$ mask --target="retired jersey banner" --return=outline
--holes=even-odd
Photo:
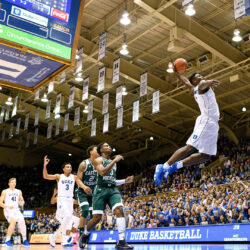
[[[2,106],[1,110],[0,119],[0,124],[2,124],[4,119],[5,110],[5,106]]]
[[[48,94],[52,92],[53,92],[54,88],[54,83],[55,82],[51,81],[48,86]]]
[[[121,108],[117,109],[117,129],[120,128],[124,127],[123,126],[123,107],[119,107]]]
[[[58,136],[59,135],[60,123],[60,116],[57,120],[56,118],[56,123],[55,136]]]
[[[108,113],[109,105],[109,92],[103,95],[103,100],[102,115],[103,115],[107,113]]]
[[[51,120],[48,124],[47,133],[47,139],[50,139],[52,134],[52,122]]]
[[[103,131],[103,133],[105,133],[109,131],[109,113],[105,114],[104,116]]]
[[[14,117],[17,113],[17,108],[18,100],[18,96],[16,96],[14,100],[14,104],[12,112],[12,117]]]
[[[82,101],[84,101],[88,99],[88,94],[89,84],[89,80],[90,80],[89,76],[85,78],[83,84],[83,90],[82,97]]]
[[[107,33],[106,32],[102,33],[99,37],[99,44],[98,57],[98,61],[102,60],[105,56],[106,52],[106,45]]]
[[[94,100],[90,100],[92,101],[89,101],[88,106],[88,110],[87,121],[91,121],[93,118],[93,112],[94,104]]]
[[[116,109],[117,109],[121,107],[122,105],[122,92],[123,86],[119,86],[116,90],[116,107],[115,105]]]
[[[152,103],[152,114],[158,113],[160,110],[159,100],[160,96],[160,90],[157,90],[153,92]]]
[[[10,117],[10,106],[8,105],[6,110],[5,117],[5,121],[8,121]]]
[[[30,112],[26,113],[25,117],[24,130],[24,131],[28,130],[29,120],[30,113],[28,113]]]
[[[69,100],[68,105],[68,109],[69,109],[74,106],[74,102],[75,90],[75,86],[72,86],[70,89]]]
[[[49,99],[46,106],[45,120],[46,120],[50,119],[51,105],[51,99]]]
[[[139,100],[137,100],[133,102],[133,111],[132,118],[132,122],[136,122],[139,121]]]
[[[27,133],[26,141],[25,148],[28,148],[30,143],[30,133],[31,132]]]
[[[66,72],[64,71],[61,75],[60,80],[60,84],[63,84],[66,80]]]
[[[140,97],[146,96],[147,94],[147,77],[148,73],[146,72],[144,73],[142,73],[140,77]]]
[[[68,127],[69,117],[69,113],[66,113],[64,117],[64,128],[63,130],[64,132],[68,131]]]
[[[235,20],[236,20],[241,17],[245,15],[246,15],[246,2],[250,0],[234,0],[234,14]]]
[[[105,75],[106,69],[107,68],[103,67],[99,69],[99,74],[98,81],[97,92],[100,92],[104,90],[105,86]]]
[[[97,118],[93,118],[95,119],[92,119],[91,126],[91,137],[97,136],[96,135],[96,130]]]
[[[37,89],[35,93],[34,101],[38,101],[40,97],[40,89]]]
[[[80,125],[80,106],[79,106],[75,108],[74,119],[74,126],[76,126]]]
[[[112,84],[116,84],[114,83],[119,82],[120,70],[120,58],[116,59],[113,63],[113,71]]]
[[[16,132],[15,134],[18,135],[20,130],[21,121],[21,117],[20,117],[17,119]]]
[[[34,127],[38,126],[39,120],[40,107],[38,106],[36,109],[35,117],[34,126]]]
[[[59,114],[60,113],[60,109],[61,99],[62,93],[58,93],[56,99],[56,103],[55,114]]]
[[[81,72],[83,67],[83,53],[84,47],[81,47],[77,52],[78,58],[76,62],[76,71],[75,73],[77,74]]]
[[[38,140],[38,130],[39,132],[38,128],[38,127],[35,129],[34,136],[33,144],[36,145]]]
[[[13,121],[10,125],[9,134],[8,139],[11,139],[13,136],[13,131],[14,125]]]

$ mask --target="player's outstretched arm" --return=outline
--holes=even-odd
[[[60,177],[60,175],[59,174],[49,175],[47,171],[47,166],[50,161],[50,159],[48,159],[47,154],[44,158],[43,174],[43,178],[49,180],[54,180],[59,181]]]
[[[202,80],[198,85],[198,89],[201,90],[203,90],[207,88],[208,87],[217,87],[219,85],[219,81],[215,80]]]
[[[194,87],[186,77],[182,75],[178,72],[175,70],[175,74],[178,79],[190,90],[193,91]]]
[[[24,206],[25,202],[22,194],[22,191],[20,191],[19,200],[18,204],[22,206]]]
[[[103,176],[107,174],[118,161],[119,163],[119,161],[124,159],[123,156],[119,155],[117,155],[112,161],[112,162],[105,167],[103,165],[103,161],[101,157],[98,157],[98,158],[94,160],[94,167],[96,171],[97,171],[99,175]]]
[[[116,186],[120,186],[120,185],[132,183],[134,180],[134,176],[129,176],[125,179],[120,180],[116,180]]]
[[[8,206],[4,204],[4,200],[6,195],[6,191],[4,189],[1,194],[0,201],[0,207],[9,209],[13,209],[13,206]]]
[[[86,165],[85,161],[82,161],[79,166],[78,168],[77,177],[75,180],[78,186],[82,188],[83,189],[85,193],[90,194],[92,193],[92,190],[87,186],[83,184],[82,180],[83,174],[86,169]]]

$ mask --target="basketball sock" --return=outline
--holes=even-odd
[[[120,241],[125,239],[125,233],[126,225],[125,218],[123,217],[119,218],[117,218],[117,226],[119,237],[119,239]]]
[[[177,164],[177,169],[179,169],[183,167],[183,161],[178,161]]]
[[[169,167],[169,166],[168,162],[165,162],[163,166],[163,167],[166,171]]]
[[[26,228],[25,221],[20,221],[22,222],[18,222],[18,229],[22,236],[24,242],[26,239]]]
[[[6,237],[6,242],[9,241],[10,241],[10,237]]]

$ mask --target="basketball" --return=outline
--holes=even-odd
[[[174,61],[174,65],[177,71],[177,72],[182,73],[186,71],[188,65],[186,60],[182,58],[179,58]]]

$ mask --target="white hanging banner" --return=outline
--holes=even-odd
[[[103,131],[103,133],[105,133],[109,131],[109,113],[105,114],[104,116]]]
[[[140,77],[140,97],[146,96],[147,94],[147,77],[148,73],[146,72],[144,73],[142,73]]]
[[[38,127],[35,129],[34,136],[33,144],[36,145],[38,140]]]
[[[246,15],[246,2],[250,0],[234,0],[234,14],[235,20],[236,20],[241,17],[245,15]]]
[[[120,128],[124,127],[123,126],[123,107],[119,107],[121,108],[117,109],[117,129]]]
[[[51,120],[48,124],[47,133],[47,139],[50,139],[52,134],[52,122]]]
[[[120,70],[120,58],[116,59],[113,63],[113,73],[112,84],[116,84],[114,83],[119,82]]]
[[[51,105],[51,99],[49,99],[46,106],[45,120],[46,120],[50,119]]]
[[[28,148],[30,143],[30,133],[31,132],[27,133],[26,141],[25,148]]]
[[[109,105],[109,92],[103,95],[103,100],[102,115],[103,115],[107,113],[108,113]]]
[[[17,113],[17,106],[18,100],[18,96],[16,96],[14,100],[14,104],[12,112],[12,116],[10,117],[14,117]]]
[[[80,106],[79,106],[75,108],[74,119],[74,126],[76,126],[80,125]]]
[[[5,106],[2,106],[1,110],[0,119],[0,124],[2,124],[4,119],[5,110]]]
[[[16,133],[16,135],[18,135],[20,130],[21,120],[20,116],[17,120]]]
[[[123,86],[119,86],[116,90],[116,109],[117,109],[122,106],[122,90]]]
[[[102,33],[99,37],[99,44],[98,57],[98,61],[102,60],[105,56],[106,50],[106,41],[107,35],[105,31],[104,33]]]
[[[94,104],[94,100],[90,100],[92,101],[89,101],[88,106],[88,110],[87,121],[89,121],[93,119],[93,112]]]
[[[11,139],[13,136],[13,131],[14,125],[13,121],[10,125],[9,134],[8,139]]]
[[[98,81],[97,92],[100,92],[104,90],[105,86],[105,75],[106,69],[107,68],[103,67],[99,69],[99,74]]]
[[[83,84],[83,90],[82,97],[82,101],[84,101],[88,99],[88,94],[89,84],[89,80],[90,80],[89,76],[85,78]]]
[[[96,128],[97,118],[93,118],[95,119],[92,119],[91,126],[91,137],[92,137],[96,136]]]
[[[152,105],[152,114],[158,113],[160,110],[159,100],[160,96],[160,90],[157,90],[153,92]]]
[[[10,110],[10,106],[7,106],[6,112],[5,115],[5,121],[8,121],[9,120]]]
[[[38,101],[40,97],[40,89],[37,89],[35,93],[34,100],[34,101]]]
[[[68,131],[68,127],[69,117],[69,113],[66,113],[64,117],[64,128],[63,130],[64,132]]]
[[[83,64],[83,48],[85,47],[81,47],[77,52],[78,58],[76,62],[76,69],[75,74],[79,74],[78,73],[82,72]]]
[[[139,121],[139,100],[137,100],[133,102],[133,109],[132,122],[136,122]]]
[[[61,74],[60,81],[59,83],[62,84],[66,81],[66,72],[65,71]]]
[[[25,117],[24,130],[24,131],[28,130],[29,119],[30,113],[28,113],[30,112],[26,113]]]
[[[69,100],[68,105],[68,109],[69,109],[74,106],[74,102],[75,90],[75,86],[72,86],[70,89]]]
[[[40,107],[38,106],[36,109],[35,117],[34,126],[34,127],[38,126],[39,120]]]
[[[52,92],[53,92],[54,88],[54,83],[55,82],[51,81],[48,86],[48,94]]]
[[[4,143],[5,137],[6,129],[5,126],[2,130],[1,143],[2,145]]]
[[[16,150],[21,151],[22,145],[23,137],[20,137],[19,140],[18,145],[18,149]]]
[[[60,125],[60,116],[57,120],[56,118],[56,123],[55,136],[58,136],[59,135]]]
[[[182,8],[183,8],[188,5],[191,4],[193,4],[194,0],[182,0]]]
[[[60,109],[61,99],[62,93],[58,93],[56,99],[56,103],[55,114],[59,114],[60,113]]]

